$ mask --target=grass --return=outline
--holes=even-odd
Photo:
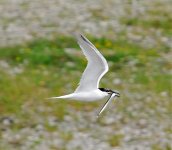
[[[51,41],[42,39],[29,43],[23,45],[19,45],[12,47],[6,47],[0,48],[0,59],[8,63],[9,67],[5,69],[0,69],[0,82],[1,80],[0,88],[2,89],[0,94],[1,100],[0,110],[1,114],[12,113],[19,111],[21,106],[28,101],[35,102],[40,100],[44,103],[51,103],[40,99],[43,99],[50,96],[63,94],[73,90],[77,85],[79,78],[81,74],[81,70],[84,70],[86,63],[85,58],[81,55],[77,56],[70,54],[65,51],[66,48],[72,48],[76,51],[80,51],[79,48],[73,38],[69,37],[61,37]],[[111,70],[112,72],[115,71],[117,75],[121,77],[126,83],[129,78],[134,78],[135,84],[140,84],[146,88],[148,88],[153,91],[156,92],[166,91],[170,93],[171,87],[170,83],[171,79],[170,75],[166,72],[162,72],[161,68],[165,69],[170,65],[167,61],[164,65],[162,62],[157,63],[156,60],[161,57],[161,53],[166,53],[162,51],[160,53],[154,49],[144,49],[136,44],[136,45],[131,44],[124,41],[112,41],[104,38],[96,39],[90,38],[102,52],[104,54],[108,61],[113,63]],[[8,71],[13,69],[13,67],[18,67],[22,64],[22,72],[17,74],[13,73],[9,74]],[[74,67],[67,66],[67,62],[73,63]],[[63,111],[63,107],[60,106],[60,113],[64,113]],[[134,62],[134,66],[129,66],[130,62]],[[135,67],[135,71],[131,70]],[[68,74],[68,76],[64,76],[64,74]],[[76,75],[77,71],[79,73]],[[151,65],[151,69],[149,68]]]
[[[128,14],[132,15],[129,17],[121,17],[120,20],[121,23],[128,26],[134,27],[138,28],[137,27],[141,28],[146,32],[150,30],[148,29],[152,29],[161,31],[164,35],[169,36],[171,36],[172,32],[171,25],[170,23],[172,20],[171,10],[169,8],[166,4],[167,3],[161,2],[157,2],[157,4],[152,7],[152,6],[147,7],[147,9],[143,14],[138,12],[138,14],[133,14],[133,10],[132,8],[128,9]]]
[[[77,86],[81,75],[87,63],[78,45],[74,38],[61,35],[53,40],[40,39],[19,45],[0,47],[0,128],[0,149],[19,149],[28,139],[28,135],[22,135],[22,129],[38,130],[37,126],[41,125],[48,134],[48,138],[53,139],[53,134],[57,133],[60,139],[66,144],[75,138],[77,132],[88,133],[97,139],[107,143],[112,147],[119,147],[124,141],[125,136],[132,133],[119,133],[121,128],[130,127],[134,129],[133,124],[148,131],[152,129],[145,126],[154,125],[157,129],[157,133],[151,137],[141,137],[134,137],[135,142],[141,142],[144,138],[150,140],[153,144],[149,149],[156,150],[171,150],[171,145],[167,144],[163,145],[163,141],[171,135],[172,131],[170,121],[172,117],[172,105],[171,100],[172,94],[172,80],[170,72],[172,66],[166,56],[171,55],[170,38],[172,34],[171,24],[172,20],[171,9],[163,2],[157,2],[153,5],[143,6],[144,12],[127,7],[123,12],[128,11],[127,15],[117,17],[116,20],[124,29],[118,33],[118,39],[114,40],[110,37],[93,38],[90,34],[86,37],[100,50],[107,60],[111,69],[102,80],[100,86],[120,91],[121,96],[115,104],[116,115],[121,116],[120,119],[108,124],[105,120],[112,117],[111,110],[105,111],[98,121],[93,123],[88,119],[89,113],[99,108],[101,102],[85,103],[73,101],[53,100],[45,99],[52,96],[58,96],[72,92]],[[90,14],[94,21],[106,21],[110,20],[112,16],[107,16],[104,11],[98,8],[90,8]],[[154,48],[147,48],[139,43],[139,40],[144,40],[148,36],[157,43]],[[47,135],[41,135],[38,139],[34,140],[30,148],[33,149],[38,145],[45,141]],[[157,135],[163,131],[158,131],[158,127],[162,127],[164,134],[162,141],[153,142]],[[110,129],[114,128],[114,133],[108,134],[107,138],[102,135],[104,127]],[[76,122],[76,129],[69,129],[63,126],[70,122],[72,117],[72,122]],[[14,118],[14,122],[9,126],[4,124],[2,118]],[[128,37],[130,32],[134,35],[140,35],[138,41]],[[110,35],[114,34],[114,26],[110,24],[108,31]],[[147,125],[139,125],[140,119],[146,119]],[[4,19],[3,21],[5,26],[14,19]],[[13,133],[8,141],[3,136],[9,134],[9,131]],[[49,120],[52,116],[56,121],[51,124]],[[13,137],[18,134],[21,134],[19,140]],[[22,6],[27,9],[27,3],[21,3]],[[58,149],[58,146],[52,145],[51,149]],[[69,15],[63,12],[59,15],[64,16]],[[115,79],[120,80],[120,83],[116,84]],[[79,127],[83,122],[87,125]],[[133,14],[134,11],[138,11],[138,14]],[[48,28],[51,24],[43,26]],[[96,124],[96,129],[94,132],[94,124]],[[164,43],[161,38],[166,38]],[[59,147],[59,149],[67,149],[65,148]],[[84,117],[85,122],[81,121]],[[88,115],[86,118],[83,114]],[[131,28],[133,31],[127,30]]]
[[[28,43],[11,47],[4,47],[0,48],[0,99],[0,112],[1,116],[15,116],[21,121],[11,126],[11,129],[16,132],[25,127],[32,127],[39,123],[39,116],[44,117],[46,120],[50,114],[56,116],[58,123],[64,120],[65,116],[69,114],[70,109],[87,112],[93,110],[99,106],[97,102],[89,103],[86,105],[81,102],[72,102],[48,100],[46,98],[48,97],[61,95],[72,92],[76,87],[79,81],[79,79],[86,65],[86,61],[74,39],[70,37],[61,37],[50,41],[45,39],[41,39]],[[108,87],[114,89],[121,91],[122,99],[126,99],[116,109],[120,111],[124,111],[128,117],[138,118],[133,116],[131,112],[126,111],[127,105],[133,105],[136,93],[146,96],[150,94],[152,98],[151,102],[147,102],[142,98],[143,107],[147,109],[152,109],[156,110],[158,105],[166,108],[168,114],[170,115],[172,106],[170,102],[171,84],[171,77],[168,71],[171,67],[170,63],[161,57],[168,54],[168,52],[162,49],[145,49],[137,44],[132,44],[122,40],[113,41],[105,38],[95,39],[90,36],[89,38],[103,54],[107,59],[110,65],[110,72],[101,80],[101,87]],[[116,135],[109,137],[108,142],[112,147],[119,146],[123,136],[119,135]],[[48,121],[43,125],[48,132],[53,132],[59,129],[55,126],[51,126]],[[72,133],[63,132],[65,133],[60,133],[62,139],[69,142],[73,137]],[[114,85],[113,80],[116,78],[120,79],[123,83]],[[20,68],[22,71],[16,72],[14,68]],[[164,91],[167,97],[160,96]],[[157,149],[159,148],[153,145],[153,149]],[[36,141],[35,145],[39,144],[40,141]],[[145,111],[143,108],[140,112]],[[129,91],[131,95],[127,95]],[[69,115],[76,115],[73,113]],[[162,114],[156,113],[160,116]]]
[[[120,145],[120,141],[123,137],[123,135],[114,135],[110,137],[108,141],[109,141],[109,142],[112,147],[116,147]]]

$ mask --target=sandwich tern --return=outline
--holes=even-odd
[[[109,89],[103,88],[99,88],[99,83],[101,78],[108,72],[109,68],[106,60],[103,56],[97,49],[87,38],[80,34],[77,34],[76,37],[77,41],[85,56],[88,62],[86,68],[83,73],[81,78],[80,81],[79,85],[73,93],[67,95],[55,97],[51,97],[50,99],[56,99],[54,98],[63,99],[70,99],[82,101],[94,101],[103,99],[107,97],[109,98],[100,110],[100,113],[99,111],[98,116],[103,112],[112,99],[113,99],[120,96],[120,93],[116,91]]]

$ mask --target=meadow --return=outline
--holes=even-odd
[[[1,131],[1,139],[4,133],[10,129],[10,134],[14,134],[12,139],[8,139],[3,138],[8,145],[2,145],[2,148],[17,147],[26,142],[23,138],[27,139],[30,135],[21,135],[15,140],[15,134],[20,133],[22,129],[29,128],[34,129],[40,126],[47,132],[52,133],[59,132],[60,136],[65,136],[61,139],[69,141],[73,138],[73,129],[70,131],[60,131],[59,125],[64,123],[68,117],[76,123],[82,117],[86,125],[91,124],[101,127],[107,126],[108,118],[110,118],[110,128],[118,128],[122,125],[130,124],[135,122],[139,128],[146,128],[152,124],[157,124],[161,128],[163,133],[167,134],[171,134],[171,119],[172,115],[171,106],[171,78],[169,71],[171,64],[164,58],[169,52],[167,49],[161,50],[163,47],[159,50],[155,48],[150,49],[144,48],[139,45],[120,40],[115,41],[105,38],[95,38],[88,36],[91,40],[106,58],[110,66],[110,71],[102,80],[101,87],[106,87],[120,91],[121,97],[106,110],[98,120],[96,120],[96,113],[104,101],[87,103],[73,101],[55,100],[47,100],[48,97],[66,94],[71,92],[76,88],[87,62],[78,45],[73,37],[62,37],[51,40],[41,39],[28,43],[11,47],[4,47],[0,48],[0,64],[1,68],[0,79],[1,83],[0,85],[1,91],[0,95]],[[110,139],[106,139],[111,146],[118,146],[127,133],[111,134]],[[40,144],[43,137],[39,135],[37,140],[33,142],[33,148]],[[88,131],[90,127],[77,127],[82,132]],[[157,142],[151,144],[156,149]],[[53,117],[54,124],[48,119]],[[166,149],[170,146],[167,142]],[[157,130],[152,136],[158,132],[158,128]],[[151,138],[146,136],[141,138]]]
[[[0,3],[0,113],[0,150],[92,150],[172,150],[172,75],[172,32],[171,23],[172,19],[171,0],[154,0],[150,1],[122,0],[79,1],[71,0],[62,1],[58,0],[44,1],[36,0],[38,1],[2,0]],[[97,118],[97,113],[106,100],[94,102],[84,102],[60,100],[51,100],[46,98],[72,93],[78,85],[81,76],[87,64],[87,62],[72,33],[80,32],[84,35],[94,44],[107,60],[109,67],[109,71],[102,79],[99,86],[116,90],[120,92],[121,97],[112,102],[99,118]]]

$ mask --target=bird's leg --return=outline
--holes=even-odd
[[[100,115],[105,109],[111,100],[116,96],[118,96],[114,93],[111,93],[110,97],[108,99],[105,103],[100,110],[100,111],[97,116],[98,118]]]

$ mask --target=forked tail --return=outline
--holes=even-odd
[[[47,99],[66,99],[73,98],[73,94],[69,94],[67,95],[55,97],[51,97]]]

